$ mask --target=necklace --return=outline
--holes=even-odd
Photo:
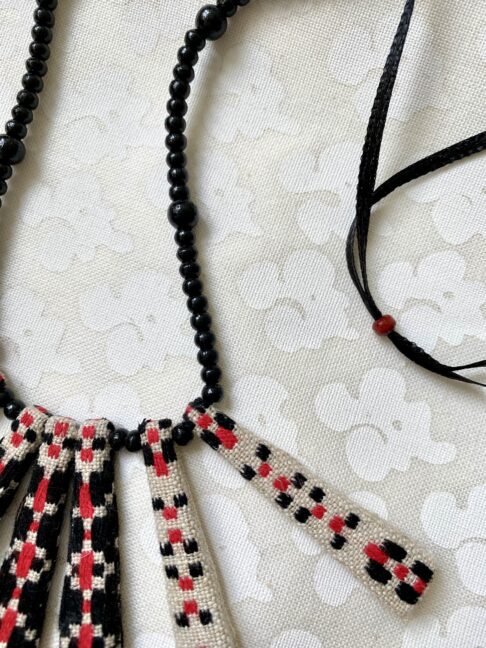
[[[214,407],[222,398],[221,375],[207,300],[204,296],[193,231],[199,216],[187,189],[185,117],[195,63],[206,42],[222,37],[227,27],[227,19],[250,0],[218,0],[218,4],[204,6],[197,15],[196,28],[187,31],[184,45],[179,49],[167,106],[169,114],[166,120],[170,193],[169,221],[174,227],[183,284],[195,336],[204,387],[201,396],[186,407],[182,422],[174,426],[169,419],[145,419],[135,431],[118,430],[106,419],[89,420],[79,425],[70,418],[52,415],[40,406],[26,407],[0,379],[0,404],[12,422],[11,431],[0,443],[0,517],[5,513],[28,466],[35,463],[31,481],[15,522],[11,544],[0,571],[0,647],[37,646],[41,634],[49,587],[56,561],[58,537],[70,482],[73,486],[69,547],[60,615],[60,646],[86,648],[118,647],[124,645],[120,607],[120,565],[118,547],[118,521],[114,483],[114,453],[122,448],[143,452],[165,572],[177,646],[181,648],[237,647],[238,643],[210,553],[175,445],[185,446],[196,436],[224,457],[252,485],[296,523],[307,530],[390,608],[401,614],[411,610],[421,599],[434,575],[429,556],[399,532],[339,494],[292,457],[239,425]],[[37,0],[31,54],[13,115],[0,142],[0,171],[2,194],[14,165],[22,160],[25,154],[24,139],[42,88],[57,0]],[[377,117],[376,103],[385,107],[378,121],[384,129],[386,114],[415,2],[407,0],[378,90],[371,122]],[[375,192],[374,202],[405,182],[402,171]],[[409,180],[431,170],[419,161],[407,176]],[[352,241],[359,223],[350,230]],[[379,149],[372,151],[371,159],[379,155]]]

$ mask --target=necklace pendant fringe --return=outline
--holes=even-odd
[[[29,430],[39,436],[45,421],[45,430],[27,493],[18,512],[9,550],[0,570],[0,648],[27,648],[37,646],[43,624],[49,589],[57,555],[58,541],[70,478],[69,469],[72,459],[76,428],[75,422],[70,419],[55,417],[47,419],[30,409],[22,413],[19,419],[18,433],[24,428],[24,439],[29,435]],[[35,443],[33,439],[28,442],[29,448]]]
[[[341,562],[385,603],[399,614],[407,613],[420,600],[433,576],[430,559],[409,540],[389,525],[339,494],[286,453],[236,425],[230,418],[211,407],[206,408],[197,400],[187,408],[185,418],[193,423],[200,438],[226,458],[246,480],[253,484],[258,490],[280,508],[295,522],[305,529],[328,551]]]
[[[176,454],[169,421],[144,421],[142,435],[142,445],[159,541],[167,579],[167,593],[172,615],[175,639],[177,648],[236,648],[237,644],[220,588],[216,571],[190,492],[184,469]]]
[[[117,648],[122,646],[122,632],[120,602],[120,566],[118,540],[118,517],[114,481],[114,453],[107,441],[112,425],[104,419],[87,420],[81,427],[75,450],[75,469],[71,523],[67,566],[61,605],[60,622],[60,648]]]

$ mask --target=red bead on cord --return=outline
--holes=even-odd
[[[374,321],[372,327],[373,329],[378,335],[385,336],[389,334],[394,330],[396,325],[396,321],[391,315],[387,314]]]

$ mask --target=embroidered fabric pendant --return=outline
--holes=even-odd
[[[171,422],[167,420],[155,421],[145,421],[142,427],[142,446],[160,546],[167,579],[167,593],[172,615],[177,648],[230,648],[236,645],[236,641],[214,566],[192,499],[181,461],[177,458],[172,437]]]

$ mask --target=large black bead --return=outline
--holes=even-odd
[[[177,257],[182,263],[186,263],[191,262],[196,260],[197,256],[197,250],[192,246],[188,246],[186,247],[181,247],[177,252]]]
[[[168,210],[168,217],[170,224],[179,229],[194,227],[198,219],[198,212],[195,204],[187,200],[185,201],[178,201],[171,204]]]
[[[207,406],[211,405],[221,400],[223,396],[223,388],[219,385],[210,386],[206,385],[202,391],[202,396],[204,405]]]
[[[220,367],[215,367],[207,368],[205,367],[201,372],[201,377],[204,383],[208,385],[212,386],[216,385],[221,378],[222,373]]]
[[[48,44],[44,43],[36,42],[32,42],[29,47],[29,51],[32,57],[44,61],[48,60],[50,56],[50,49]]]
[[[44,85],[43,81],[41,77],[35,74],[27,73],[22,78],[22,85],[24,88],[26,90],[37,93],[42,91]]]
[[[197,28],[199,29],[206,39],[215,40],[221,37],[225,32],[227,28],[227,20],[221,8],[216,5],[207,5],[202,7],[198,13],[196,19]]]
[[[4,413],[6,417],[10,420],[15,420],[23,409],[24,409],[25,405],[22,401],[18,400],[12,400],[4,406]]]
[[[35,110],[38,107],[39,101],[38,97],[36,93],[26,90],[21,90],[17,95],[17,100],[18,104],[27,108],[31,110]]]
[[[128,432],[126,429],[120,428],[117,429],[113,428],[110,432],[109,437],[109,441],[112,448],[117,451],[125,447],[126,439]]]
[[[55,18],[54,14],[51,10],[44,8],[38,7],[34,12],[34,19],[37,24],[49,27],[53,27],[55,23]]]
[[[172,151],[182,151],[186,148],[187,144],[187,140],[184,134],[180,133],[169,133],[166,138],[165,143],[167,148]]]
[[[202,282],[198,279],[186,279],[183,283],[182,289],[184,293],[190,297],[196,296],[201,294],[203,287]]]
[[[197,357],[198,363],[204,367],[212,367],[216,365],[218,360],[218,353],[213,347],[208,349],[202,349],[198,352]]]
[[[212,321],[209,313],[203,312],[204,313],[195,314],[191,316],[190,321],[191,325],[195,330],[200,331],[207,331],[210,326]]]
[[[182,99],[171,98],[167,103],[166,107],[169,114],[172,115],[184,116],[187,112],[188,107],[186,102]]]
[[[14,120],[9,120],[5,126],[6,134],[16,139],[22,139],[26,137],[27,133],[27,127],[23,124]]]
[[[47,72],[48,68],[45,62],[38,59],[33,58],[29,58],[26,62],[26,68],[30,73],[43,77]]]
[[[125,445],[126,449],[130,452],[136,452],[140,450],[142,446],[141,438],[141,434],[138,430],[134,430],[129,432],[126,436]]]
[[[208,303],[207,299],[203,294],[198,296],[189,298],[187,301],[187,306],[189,310],[193,313],[202,313],[207,309]]]
[[[187,162],[186,154],[182,151],[178,151],[176,152],[169,152],[166,157],[166,161],[168,166],[172,168],[180,167],[184,167]],[[166,128],[169,119],[183,119],[180,117],[169,117],[166,121]]]
[[[176,132],[183,132],[186,128],[186,123],[185,119],[181,116],[177,115],[171,115],[165,119],[165,127],[167,131],[171,133]],[[170,167],[177,167],[184,166],[183,164],[171,164]],[[180,154],[184,156],[184,153],[181,151],[176,151],[175,154]],[[168,154],[171,155],[171,153]]]
[[[31,33],[34,42],[47,44],[51,43],[53,37],[53,33],[52,29],[46,26],[37,24],[32,28]]]
[[[33,119],[33,112],[28,108],[24,106],[17,105],[12,109],[11,113],[14,119],[18,122],[25,124],[30,124]]]
[[[179,271],[182,277],[186,279],[194,279],[199,277],[201,268],[200,268],[199,264],[195,262],[181,264]]]
[[[197,333],[196,334],[194,340],[196,345],[201,349],[209,349],[213,347],[215,342],[215,338],[214,334],[210,331],[202,331]]]
[[[15,396],[11,389],[5,388],[0,391],[0,408],[4,408],[7,404],[15,399]]]
[[[195,426],[192,422],[188,421],[184,421],[173,428],[172,433],[172,437],[175,443],[181,446],[187,445],[194,437],[193,431]]]
[[[20,163],[24,159],[26,151],[24,144],[20,141],[12,137],[5,135],[0,135],[0,163],[4,164],[13,165]]]

